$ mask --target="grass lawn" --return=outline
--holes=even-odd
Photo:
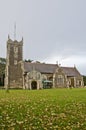
[[[81,88],[73,89],[75,88],[71,89],[56,89],[36,90],[9,90],[9,92],[7,92],[4,90],[0,90],[0,130],[86,130],[86,88]]]

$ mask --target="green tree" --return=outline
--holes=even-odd
[[[29,59],[25,59],[25,62],[30,62],[31,64],[33,60]]]
[[[2,64],[6,64],[6,58],[1,58],[0,56],[0,63]]]
[[[1,58],[0,56],[0,85],[4,85],[4,81],[5,73],[6,61],[6,59],[5,58]]]

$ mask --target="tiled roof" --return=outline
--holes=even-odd
[[[24,62],[24,66],[25,72],[29,72],[34,69],[35,70],[36,70],[42,73],[54,73],[57,67],[57,65],[56,64],[52,64],[38,63],[34,63]]]
[[[24,62],[24,68],[25,72],[29,72],[33,70],[39,71],[39,72],[43,73],[47,73],[47,74],[51,73],[51,74],[55,72],[55,71],[58,67],[58,65],[56,64],[52,64],[38,63],[34,63]],[[80,74],[78,70],[74,67],[61,67],[64,73],[68,76],[80,76]]]
[[[61,67],[64,73],[68,76],[76,76],[74,77],[80,76],[80,74],[78,70],[74,67]]]

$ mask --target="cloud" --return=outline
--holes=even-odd
[[[56,63],[61,64],[61,66],[69,67],[67,66],[72,67],[76,66],[76,67],[80,72],[81,74],[86,75],[85,69],[86,67],[86,59],[85,55],[75,55],[67,56],[69,55],[65,56],[61,57],[63,56],[56,56],[52,55],[54,56],[48,57],[41,62],[49,63],[58,64]]]
[[[0,1],[0,14],[1,18],[0,25],[0,57],[6,57],[6,42],[8,34],[10,34],[11,39],[14,39],[14,22],[16,21],[17,26],[16,35],[16,39],[21,40],[21,39],[23,35],[24,41],[24,50],[23,48],[24,59],[29,59],[43,61],[54,63],[57,61],[64,65],[71,65],[71,66],[75,64],[79,66],[80,70],[85,70],[82,72],[86,73],[85,67],[86,63],[85,64],[86,46],[86,0],[34,0],[14,0],[16,1],[8,0],[9,1],[2,0],[4,1]]]

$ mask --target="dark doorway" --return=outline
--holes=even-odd
[[[37,89],[37,82],[36,81],[32,81],[31,86],[32,89]]]
[[[74,78],[71,78],[71,86],[74,87]]]

